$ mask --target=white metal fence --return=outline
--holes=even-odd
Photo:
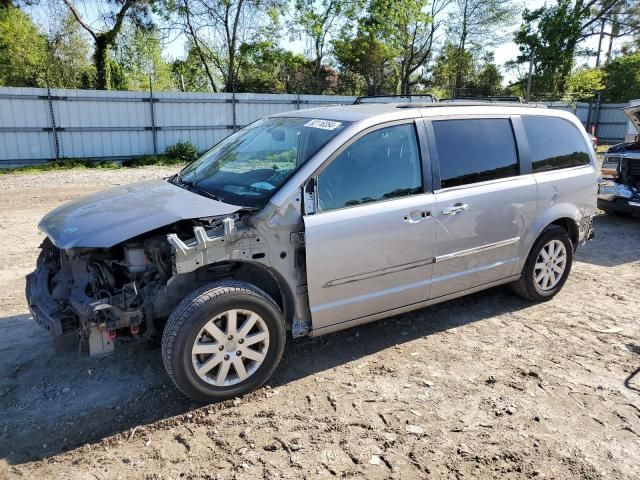
[[[169,146],[180,141],[189,141],[203,151],[235,130],[263,116],[286,111],[335,104],[352,104],[355,97],[345,96],[250,94],[221,93],[217,94],[172,92],[151,94],[146,92],[101,91],[25,88],[0,88],[0,167],[30,164],[58,158],[91,158],[110,159],[161,153]]]
[[[590,103],[579,103],[572,105],[561,102],[544,102],[548,107],[566,110],[575,114],[582,122],[586,127],[588,122],[595,127],[594,135],[598,138],[600,143],[616,143],[624,140],[629,128],[629,120],[622,109],[630,104],[626,103],[622,104],[606,103],[599,104],[595,103],[591,105],[591,114],[589,115]]]
[[[355,97],[344,96],[207,93],[164,92],[151,94],[147,92],[99,91],[25,88],[0,88],[0,167],[23,165],[61,158],[113,159],[165,152],[166,147],[181,141],[190,141],[202,151],[216,143],[234,130],[268,114],[331,104],[351,104]],[[598,123],[596,135],[609,142],[623,140],[628,129],[626,118],[621,109],[622,105],[604,104],[592,110],[592,121]],[[568,105],[557,102],[548,106],[573,111],[585,124],[588,114],[589,104]]]

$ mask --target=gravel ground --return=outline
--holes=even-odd
[[[0,428],[0,474],[15,478],[392,478],[497,478],[640,479],[640,326],[640,221],[604,216],[596,218],[596,238],[578,252],[576,265],[562,293],[546,304],[530,304],[501,287],[394,318],[323,337],[289,342],[281,367],[267,387],[240,399],[202,408],[177,393],[163,371],[158,348],[136,343],[118,345],[115,356],[98,360],[53,353],[46,333],[37,328],[29,316],[23,299],[24,275],[33,268],[42,236],[35,227],[44,213],[61,203],[106,186],[172,174],[172,169],[143,168],[134,170],[53,172],[30,175],[0,176],[0,225],[4,242],[0,257]]]

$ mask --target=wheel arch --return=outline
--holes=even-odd
[[[578,207],[574,205],[566,203],[559,203],[550,208],[536,219],[522,238],[519,254],[518,262],[514,274],[520,273],[535,243],[545,229],[552,225],[557,225],[565,229],[568,233],[575,250],[579,242],[579,220],[582,216]]]
[[[223,261],[205,265],[192,272],[176,277],[175,285],[170,286],[167,292],[171,298],[169,310],[173,309],[188,293],[208,283],[226,279],[233,279],[243,281],[262,290],[274,300],[283,313],[288,327],[290,327],[295,310],[293,292],[291,292],[285,280],[278,271],[258,262],[243,260],[236,260],[232,261]]]
[[[562,217],[555,220],[548,225],[544,227],[542,231],[551,225],[556,225],[560,226],[566,230],[570,238],[573,245],[574,251],[578,245],[579,239],[579,228],[577,222],[573,218],[567,217]]]

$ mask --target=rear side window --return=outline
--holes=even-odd
[[[569,122],[561,118],[537,116],[523,116],[522,119],[526,132],[532,159],[532,172],[538,172],[587,165],[590,161],[589,152],[585,140],[577,128]]]
[[[445,188],[504,178],[518,175],[518,160],[513,131],[509,119],[462,119],[452,120],[433,121],[433,126],[438,157],[441,182],[441,188]]]

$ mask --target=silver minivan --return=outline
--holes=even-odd
[[[508,283],[516,293],[532,301],[550,300],[567,281],[576,248],[590,238],[598,188],[594,150],[581,123],[570,113],[520,105],[473,103],[412,103],[339,106],[290,112],[263,118],[234,133],[173,177],[118,187],[66,204],[46,215],[39,227],[46,235],[35,272],[28,276],[27,299],[34,319],[51,332],[57,346],[72,345],[91,355],[111,354],[119,338],[161,339],[164,366],[179,389],[193,399],[204,402],[231,398],[257,388],[271,377],[283,354],[287,332],[294,337],[322,335]]]

